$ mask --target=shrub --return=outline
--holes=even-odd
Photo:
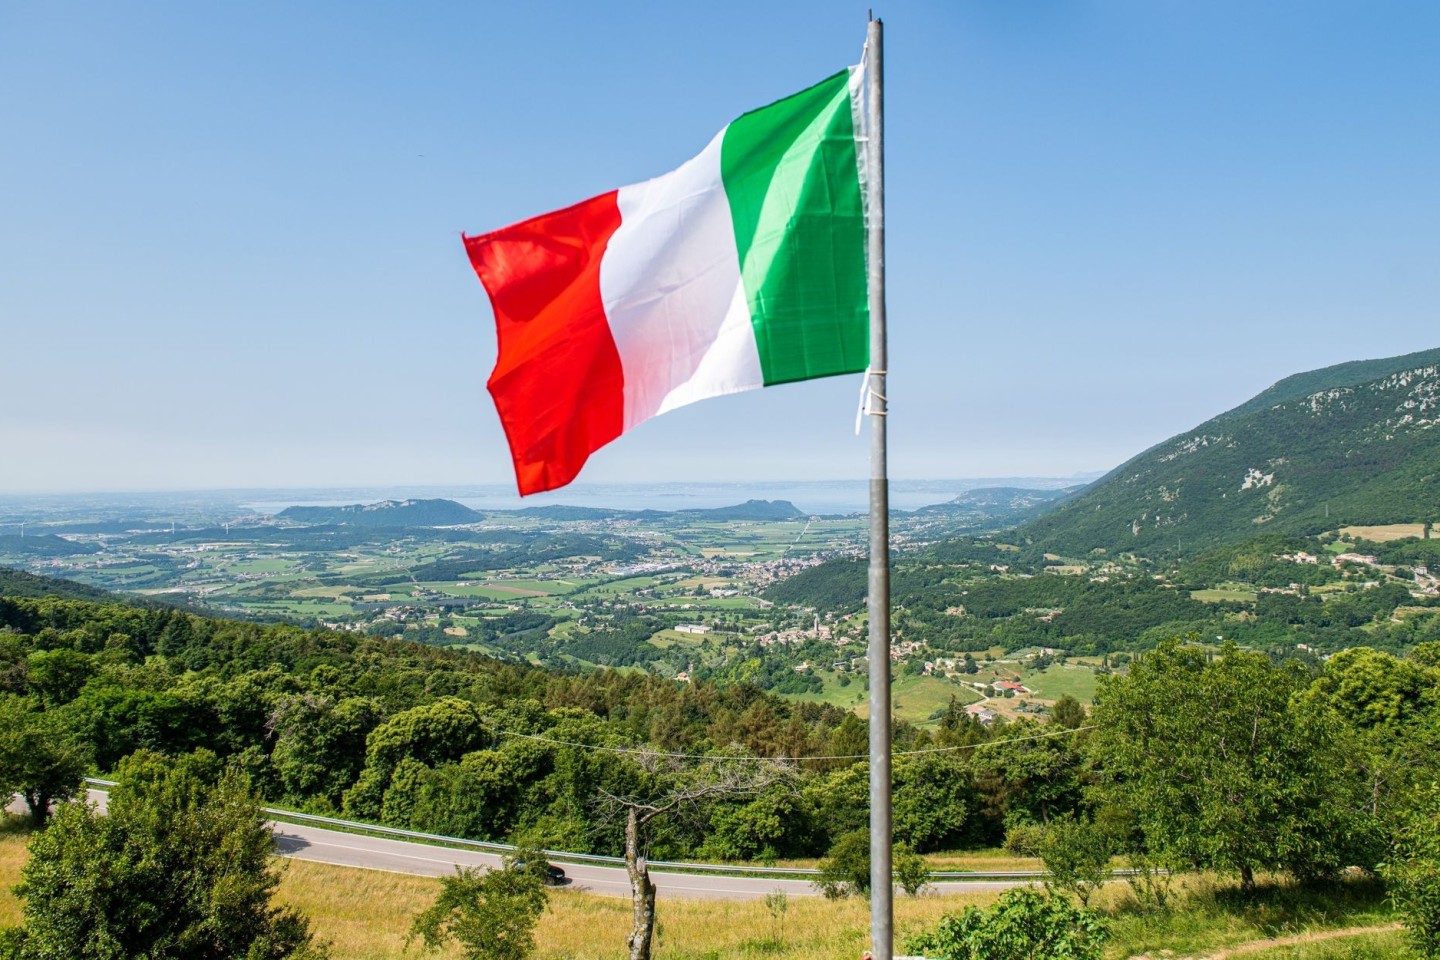
[[[896,845],[893,852],[892,871],[896,883],[910,896],[916,896],[929,883],[929,867],[923,856],[910,849],[908,845],[902,843]]]
[[[778,946],[783,943],[783,918],[788,909],[788,895],[782,890],[777,890],[763,896],[763,902],[772,918],[772,944]]]
[[[459,944],[466,960],[522,960],[534,949],[533,930],[547,902],[541,872],[510,862],[502,871],[457,867],[455,875],[442,878],[442,890],[434,904],[419,914],[413,922],[410,940],[420,939],[429,949],[438,949],[452,939]],[[530,862],[541,864],[538,858]]]
[[[1126,881],[1131,890],[1138,908],[1144,911],[1164,912],[1169,909],[1173,894],[1173,874],[1148,853],[1136,851],[1128,854],[1125,859]]]
[[[1003,844],[1005,850],[1013,856],[1030,857],[1038,857],[1044,837],[1044,827],[1030,822],[1018,821],[1008,825]]]
[[[856,894],[867,896],[870,888],[870,865],[869,836],[867,830],[857,830],[842,835],[831,848],[828,855],[818,863],[820,875],[815,884],[826,897],[833,899]]]
[[[1053,820],[1044,830],[1040,846],[1040,853],[1048,875],[1044,882],[1048,891],[1076,895],[1082,907],[1087,907],[1090,897],[1110,877],[1109,866],[1113,843],[1093,822],[1067,816]]]
[[[1074,905],[1067,900],[1043,895],[1031,888],[1017,888],[1006,893],[987,911],[968,906],[961,914],[946,914],[934,929],[907,941],[908,951],[946,960],[1100,960],[1102,947],[1108,936],[1104,923],[1097,915]]]

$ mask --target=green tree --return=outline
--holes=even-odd
[[[1420,956],[1428,960],[1440,959],[1440,784],[1434,784],[1423,794],[1417,807],[1411,811],[1407,822],[1397,835],[1391,859],[1384,867],[1383,874],[1389,885],[1392,899],[1399,909],[1411,940]]]
[[[726,860],[772,860],[789,855],[803,855],[813,835],[813,814],[804,797],[785,787],[776,787],[744,803],[718,804],[712,812],[710,826],[703,849],[706,855]]]
[[[910,896],[916,896],[929,882],[929,867],[923,856],[913,850],[905,842],[894,845],[892,856],[892,871],[895,882]]]
[[[865,830],[855,830],[841,836],[818,865],[819,873],[815,886],[828,898],[834,899],[852,895],[868,895],[871,883],[871,866],[869,833]]]
[[[816,822],[820,829],[820,846],[832,842],[846,832],[865,829],[868,823],[869,803],[868,762],[862,761],[819,777],[811,778],[803,787],[803,795],[815,812]]]
[[[965,705],[952,693],[939,719],[937,737],[938,742],[947,746],[962,746],[976,744],[988,739],[988,732],[976,717],[967,712]]]
[[[1030,888],[1019,888],[1006,892],[988,911],[969,906],[960,914],[944,915],[936,928],[913,938],[906,944],[909,951],[944,960],[1098,960],[1109,933],[1101,918],[1061,898],[1047,897]]]
[[[952,849],[969,839],[975,823],[969,813],[976,807],[970,773],[964,761],[952,755],[926,754],[918,756],[901,758],[894,768],[894,835],[919,852]]]
[[[1067,729],[1075,729],[1084,725],[1087,719],[1087,713],[1085,707],[1073,696],[1065,694],[1056,701],[1051,709],[1051,717],[1056,724]]]
[[[386,810],[386,794],[403,760],[411,760],[416,764],[432,767],[441,763],[457,761],[465,754],[487,744],[491,735],[475,704],[452,696],[402,712],[374,729],[367,736],[365,766],[355,785],[344,796],[344,809],[352,815],[367,819],[379,819]]]
[[[117,667],[112,666],[90,680],[77,698],[55,711],[77,739],[89,745],[97,768],[103,771],[113,770],[122,758],[140,748],[177,754],[203,746],[214,725],[214,718],[190,691],[163,689],[174,680],[161,669]]]
[[[835,756],[845,757],[864,756],[868,754],[868,725],[852,713],[847,712],[831,733],[828,753]],[[856,762],[852,760],[835,761],[836,765],[848,766]]]
[[[45,826],[52,804],[71,799],[79,793],[88,762],[83,749],[71,739],[52,714],[30,711],[23,699],[3,696],[0,700],[0,794],[8,798],[12,793],[20,793],[29,808],[33,824],[39,829]]]
[[[501,871],[458,867],[455,875],[442,878],[442,888],[436,902],[417,916],[412,925],[410,940],[420,939],[428,949],[438,949],[452,940],[459,944],[466,960],[523,960],[534,948],[533,931],[547,901],[542,878],[537,871],[518,867],[514,860],[509,860]]]
[[[23,695],[28,692],[28,645],[13,633],[13,628],[6,626],[0,626],[0,693]]]
[[[508,833],[517,813],[516,806],[524,801],[522,792],[527,772],[512,761],[512,749],[474,751],[468,754],[458,763],[444,764],[430,771],[412,760],[402,761],[420,774],[414,785],[408,784],[398,768],[386,798],[386,820],[448,835],[482,839],[501,839]],[[402,795],[411,794],[410,805],[401,813]]]
[[[1405,660],[1365,647],[1356,647],[1336,653],[1326,664],[1324,671],[1314,684],[1316,691],[1326,696],[1333,706],[1344,713],[1348,722],[1354,727],[1386,729],[1392,733],[1416,720],[1440,704],[1440,673],[1413,660]]]
[[[1078,748],[1079,735],[1053,736],[1054,730],[1033,720],[1021,719],[1007,726],[1002,739],[996,746],[975,752],[970,760],[976,785],[995,820],[1008,821],[1023,817],[1042,823],[1057,815],[1072,811],[1079,805],[1081,794],[1079,776],[1082,758]]]
[[[1257,868],[1288,869],[1303,877],[1328,873],[1341,866],[1359,799],[1358,783],[1348,776],[1340,720],[1322,704],[1300,696],[1307,679],[1298,665],[1277,667],[1266,657],[1226,645],[1218,656],[1168,640],[1133,664],[1127,675],[1102,678],[1093,718],[1097,729],[1089,741],[1100,777],[1099,799],[1116,808],[1133,810],[1146,847],[1167,860],[1238,872],[1243,890],[1254,891]]]
[[[244,780],[232,772],[223,772],[213,755],[203,753],[175,759],[142,752],[122,763],[106,816],[84,803],[67,804],[56,813],[48,831],[35,835],[17,892],[24,901],[23,927],[15,938],[15,955],[22,960],[47,960],[62,957],[78,960],[274,960],[324,957],[324,949],[314,944],[306,918],[291,909],[274,907],[270,901],[280,881],[271,861],[273,838]]]
[[[319,796],[338,808],[344,792],[358,778],[366,759],[366,737],[380,720],[381,708],[376,701],[364,698],[346,698],[337,702],[326,694],[302,694],[282,698],[271,714],[267,725],[276,738],[271,759],[287,794],[298,802]]]
[[[1440,763],[1440,728],[1434,721],[1440,714],[1440,670],[1364,647],[1347,649],[1330,658],[1307,694],[1342,717],[1350,743],[1345,753],[1347,769],[1364,784],[1365,813],[1364,854],[1351,861],[1371,866],[1384,857],[1388,839],[1404,816],[1409,796]]]
[[[74,700],[95,670],[91,656],[66,648],[32,652],[28,658],[28,683],[31,692],[46,709]]]
[[[1112,840],[1091,821],[1066,816],[1052,820],[1044,829],[1039,851],[1047,873],[1044,883],[1049,891],[1076,895],[1082,907],[1087,907],[1092,894],[1110,878],[1110,861],[1113,851]]]

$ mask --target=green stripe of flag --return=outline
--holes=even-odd
[[[764,108],[743,115],[727,128],[721,150],[721,174],[731,211],[744,285],[766,385],[864,370],[868,357],[868,313],[864,213],[847,71],[842,71],[813,87]]]

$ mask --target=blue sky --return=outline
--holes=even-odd
[[[77,3],[7,0],[0,20],[0,492],[509,482],[509,459],[484,383],[495,355],[489,305],[465,258],[458,234],[482,232],[674,168],[735,115],[794,91],[857,59],[868,4],[835,0],[783,3]],[[1305,368],[1440,346],[1440,5],[1429,2],[948,1],[877,6],[886,23],[892,477],[1057,475],[1105,469]],[[581,479],[590,482],[864,478],[868,445],[851,433],[859,379],[846,376],[699,404],[650,421],[593,457]]]

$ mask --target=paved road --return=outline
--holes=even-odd
[[[278,854],[291,858],[351,867],[430,876],[449,875],[458,866],[501,866],[499,855],[396,839],[353,834],[310,825],[272,823]],[[819,895],[809,880],[688,874],[652,870],[651,877],[660,896],[668,898],[732,899],[755,899],[777,890],[794,897]],[[566,888],[604,895],[630,897],[628,877],[622,867],[561,863],[569,879]],[[998,891],[1030,881],[941,881],[932,885],[940,893]],[[89,798],[103,810],[107,797],[105,791],[89,790]],[[24,804],[17,799],[10,808],[22,813]]]
[[[499,867],[501,857],[481,852],[436,846],[394,839],[357,835],[304,825],[278,823],[274,825],[278,853],[293,858],[356,867],[425,875],[444,875],[452,873],[457,865]],[[739,877],[650,872],[660,896],[720,899],[754,899],[778,889],[792,896],[809,896],[816,892],[807,881],[773,878],[762,879]],[[561,863],[570,881],[565,887],[605,895],[629,897],[629,881],[623,868],[586,864]]]
[[[496,855],[387,838],[356,835],[305,825],[276,823],[277,850],[284,856],[340,865],[424,875],[444,875],[453,872],[455,866],[500,866],[500,858]],[[813,896],[819,893],[808,880],[758,877],[700,875],[652,870],[650,874],[660,896],[711,899],[756,899],[779,889],[790,896]],[[624,868],[563,862],[562,867],[571,881],[566,887],[598,894],[629,897],[630,887]],[[941,893],[999,891],[1028,881],[942,881],[932,885]]]

